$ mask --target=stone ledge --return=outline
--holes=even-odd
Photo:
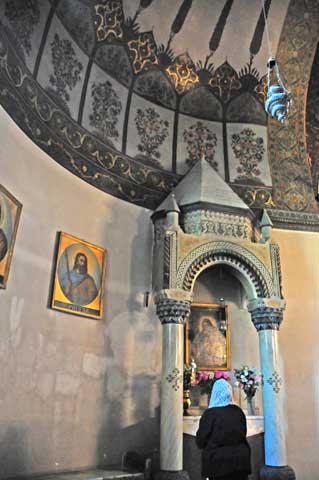
[[[25,476],[21,476],[11,477],[7,480],[144,480],[144,473],[138,472],[131,472],[119,469],[115,466],[110,468],[93,469],[82,471],[73,471],[57,473],[38,474]]]

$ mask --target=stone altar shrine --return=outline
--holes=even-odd
[[[286,305],[281,290],[281,271],[278,245],[271,241],[272,224],[265,210],[260,222],[248,207],[203,158],[189,172],[152,215],[154,226],[153,271],[153,287],[158,316],[163,326],[161,410],[160,479],[189,478],[183,467],[183,327],[190,313],[193,289],[197,276],[206,269],[219,264],[227,265],[242,284],[249,300],[248,309],[259,337],[260,360],[263,379],[263,404],[265,439],[264,443],[265,463],[260,472],[260,479],[295,479],[294,471],[287,464],[284,424],[283,393],[283,380],[279,362],[278,333]]]

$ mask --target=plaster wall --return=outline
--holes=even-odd
[[[319,312],[319,252],[318,245],[319,237],[318,233],[275,230],[272,237],[280,246],[282,271],[283,275],[283,294],[287,301],[287,307],[279,334],[279,340],[286,383],[285,387],[286,393],[287,432],[288,462],[294,469],[298,480],[313,480],[318,477],[319,465],[318,451],[319,439],[319,346],[318,342],[319,332],[318,316]]]
[[[82,181],[54,162],[29,139],[1,108],[0,113],[1,147],[0,152],[0,181],[23,205],[7,290],[0,290],[0,478],[23,474],[78,468],[99,464],[110,464],[118,462],[123,451],[130,448],[145,453],[158,446],[158,415],[161,360],[161,326],[151,305],[147,310],[143,305],[143,292],[150,290],[152,233],[148,210],[124,202],[101,192]],[[48,309],[54,251],[57,231],[64,231],[106,248],[108,252],[105,294],[104,298],[105,312],[103,320],[97,321]]]

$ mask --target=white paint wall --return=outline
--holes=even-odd
[[[79,179],[57,164],[33,144],[1,108],[0,113],[1,144],[0,149],[0,181],[23,205],[22,212],[7,289],[0,292],[0,477],[37,472],[79,468],[100,463],[110,464],[119,461],[120,455],[127,448],[148,452],[158,445],[158,423],[156,417],[159,400],[159,386],[161,362],[161,326],[152,307],[143,308],[143,292],[150,289],[151,256],[152,236],[149,211],[122,201],[103,193]],[[49,297],[56,233],[61,230],[106,248],[108,253],[105,297],[105,317],[101,322],[51,310],[47,306]]]
[[[319,326],[318,318],[319,312],[319,233],[299,232],[278,230],[273,233],[274,239],[280,246],[281,261],[283,276],[283,294],[287,301],[287,308],[284,314],[284,320],[278,335],[286,383],[287,447],[288,462],[295,470],[297,480],[313,480],[318,478],[319,466],[318,448],[319,444]]]

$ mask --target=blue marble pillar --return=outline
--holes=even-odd
[[[283,389],[283,382],[280,367],[278,348],[278,330],[260,330],[258,334],[259,336],[260,361],[263,378],[263,385],[262,389],[263,397],[263,405],[265,432],[265,464],[271,466],[283,466],[287,465],[287,460],[284,425],[285,426]]]
[[[286,422],[283,389],[283,381],[278,344],[278,331],[283,318],[283,311],[285,307],[285,300],[278,298],[263,299],[259,298],[249,303],[248,309],[251,313],[252,320],[258,332],[259,340],[260,363],[263,381],[262,391],[263,395],[263,402],[264,424],[265,435],[264,439],[265,447],[265,465],[261,471],[261,479],[291,479],[295,478],[294,472],[287,464],[285,429]]]

